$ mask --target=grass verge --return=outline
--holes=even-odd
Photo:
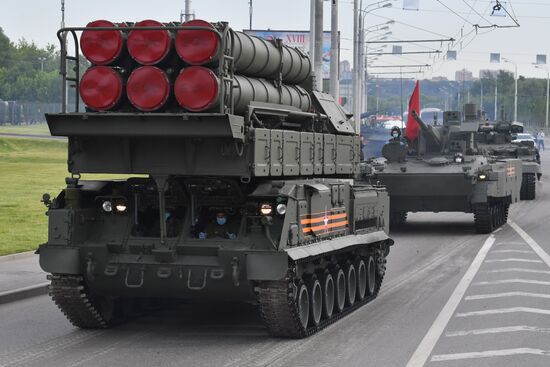
[[[41,135],[45,135],[49,136],[50,132],[47,124],[43,123],[42,124],[26,125],[0,125],[0,133],[11,133],[22,134]]]
[[[56,195],[64,187],[64,179],[67,175],[66,162],[66,142],[48,141],[36,139],[0,138],[0,255],[8,254],[36,249],[39,244],[46,242],[47,234],[47,218],[44,213],[46,209],[40,201],[42,194],[46,192]]]

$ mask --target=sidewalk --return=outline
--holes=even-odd
[[[24,253],[26,254],[11,255],[0,257],[0,295],[12,292],[26,289],[30,287],[35,287],[39,285],[43,285],[47,284],[46,273],[39,267],[38,256],[32,253]]]

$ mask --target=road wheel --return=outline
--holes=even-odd
[[[337,267],[333,273],[333,277],[335,285],[335,291],[336,295],[335,302],[336,311],[341,312],[344,310],[346,297],[346,278],[344,272],[341,268]]]
[[[323,310],[323,317],[326,319],[330,319],[333,313],[335,302],[335,286],[333,278],[331,274],[327,270],[324,274],[322,278]]]
[[[531,173],[524,173],[522,176],[522,181],[520,195],[520,199],[523,200],[534,200],[536,196],[536,178],[535,174]]]
[[[476,231],[478,233],[488,233],[492,232],[494,228],[493,224],[492,209],[489,203],[480,203],[475,205],[473,209],[474,213],[474,219]]]
[[[376,277],[377,271],[375,261],[373,257],[374,256],[369,256],[367,260],[366,268],[367,272],[367,294],[368,296],[372,296],[374,294],[376,285]]]
[[[390,227],[397,227],[401,226],[405,224],[407,219],[407,212],[403,211],[397,211],[395,212],[390,212]]]
[[[507,203],[503,205],[503,224],[507,223],[508,219],[509,211],[510,204]]]
[[[309,319],[311,326],[318,326],[320,322],[322,314],[323,304],[323,299],[321,285],[319,281],[315,275],[308,280],[307,285],[309,296],[309,301],[310,308],[309,313],[310,315]]]
[[[302,281],[298,287],[297,298],[298,314],[301,326],[306,329],[309,321],[310,313],[310,304],[309,293],[306,285]]]
[[[355,264],[356,269],[357,273],[357,298],[360,302],[365,298],[367,289],[367,283],[368,277],[367,272],[366,265],[363,259],[358,259]]]
[[[354,265],[350,263],[346,268],[346,286],[347,290],[346,295],[346,301],[349,306],[352,306],[355,302],[357,290],[357,275],[356,270]]]

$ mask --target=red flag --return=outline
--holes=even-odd
[[[405,137],[412,143],[417,137],[419,132],[419,126],[416,120],[413,118],[412,113],[413,109],[420,116],[420,98],[419,85],[419,81],[416,81],[415,88],[409,102],[408,117],[406,127]]]

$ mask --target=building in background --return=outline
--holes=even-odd
[[[455,72],[455,81],[466,81],[468,82],[473,80],[473,73],[470,71],[466,69],[462,69]]]

